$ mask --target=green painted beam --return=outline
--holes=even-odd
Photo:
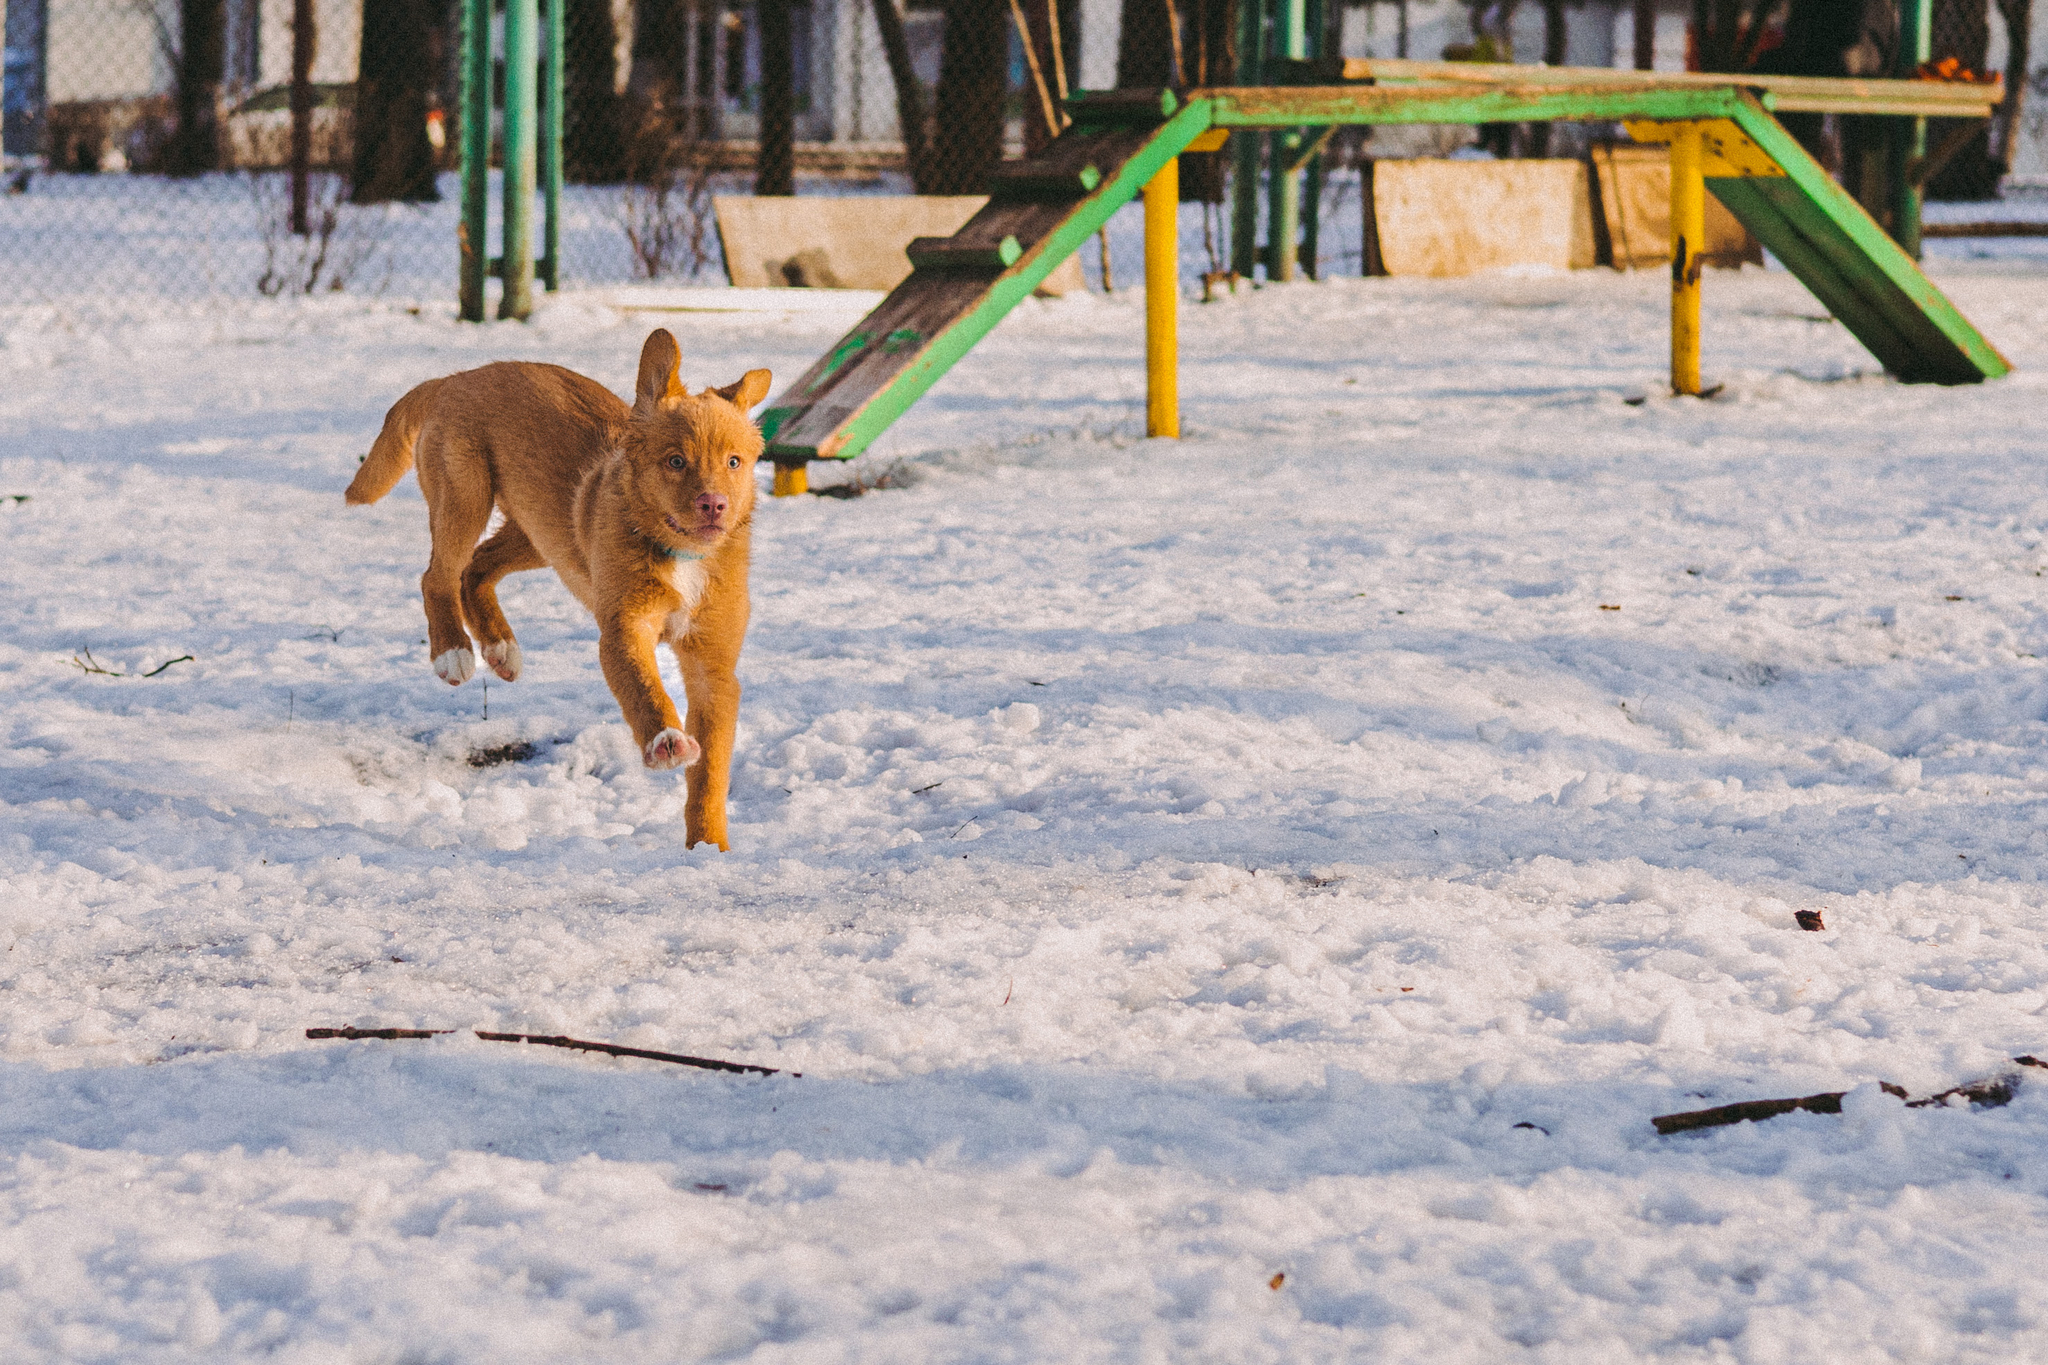
[[[1749,96],[1735,87],[1672,88],[1646,83],[1572,87],[1402,86],[1252,87],[1216,88],[1196,93],[1214,108],[1213,123],[1225,127],[1293,127],[1303,125],[1461,123],[1644,119],[1662,120],[1731,117]]]
[[[1707,185],[1902,382],[1973,383],[2007,374],[2011,365],[1955,308],[1912,259],[1752,96],[1744,93],[1734,122],[1786,172],[1784,178],[1710,179]]]
[[[1571,87],[1377,86],[1223,88],[1198,91],[1156,126],[1083,197],[1050,208],[1016,233],[1023,252],[999,272],[920,266],[761,417],[770,457],[782,464],[858,455],[1191,141],[1212,126],[1252,129],[1346,124],[1468,123],[1552,120],[1732,120],[1785,170],[1785,175],[1710,179],[1707,185],[1894,374],[1906,382],[1964,383],[2005,374],[2011,367],[1851,197],[1830,179],[1769,112],[1772,95],[1738,86],[1661,85],[1652,80]],[[1012,253],[993,237],[1022,202],[997,199],[956,235],[960,260],[973,256],[985,269]],[[1147,124],[1162,115],[1140,109],[1133,96],[1095,108],[1078,100],[1076,137],[1115,128],[1126,115]]]
[[[772,460],[788,463],[817,458],[851,459],[861,452],[1017,305],[1026,299],[1060,263],[1083,245],[1165,165],[1211,125],[1210,107],[1198,98],[1166,120],[1135,155],[1122,163],[1014,264],[995,277],[973,305],[920,342],[913,358],[883,387],[822,432],[802,420],[811,410],[784,403],[764,412],[760,421]],[[835,355],[865,333],[867,338],[820,375],[802,378],[788,397],[802,402],[813,390],[867,349],[886,342],[893,333],[866,326],[864,321],[835,348]],[[887,299],[870,317],[885,314],[890,304]]]

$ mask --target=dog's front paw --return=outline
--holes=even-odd
[[[444,652],[433,660],[433,667],[436,674],[452,686],[458,686],[470,679],[475,672],[475,656],[469,648],[458,648]]]
[[[696,762],[702,753],[696,740],[678,729],[667,728],[648,742],[644,749],[644,760],[647,767],[658,770],[685,767]]]
[[[509,639],[484,646],[482,652],[485,661],[501,679],[508,682],[518,680],[523,668],[522,652],[516,641]]]

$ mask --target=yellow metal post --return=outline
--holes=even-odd
[[[1178,161],[1169,160],[1144,187],[1146,314],[1146,350],[1148,386],[1147,431],[1149,437],[1180,437],[1177,392],[1178,216]]]
[[[774,468],[773,496],[782,497],[802,495],[808,492],[807,464],[778,464]]]
[[[1675,126],[1670,143],[1670,216],[1672,241],[1671,350],[1671,385],[1675,395],[1697,395],[1700,391],[1700,290],[1705,217],[1702,132],[1696,123]]]

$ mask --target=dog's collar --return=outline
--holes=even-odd
[[[675,549],[654,538],[634,528],[650,551],[658,557],[679,561],[700,561],[706,558],[704,554],[686,550]]]

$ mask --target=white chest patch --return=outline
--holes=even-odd
[[[687,632],[693,615],[707,587],[708,577],[702,560],[673,559],[663,565],[662,571],[671,588],[683,599],[683,606],[668,617],[664,635],[671,640],[679,638]]]

